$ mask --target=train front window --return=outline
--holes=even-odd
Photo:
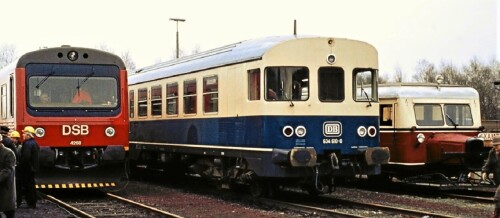
[[[355,95],[354,100],[357,101],[365,101],[369,102],[378,101],[377,86],[377,71],[372,69],[354,69],[353,73],[354,91]]]
[[[303,67],[269,67],[265,69],[265,99],[268,101],[306,101],[309,97],[309,72],[307,68]]]
[[[344,100],[345,94],[344,71],[342,68],[334,67],[323,67],[318,70],[319,92],[319,100],[323,102],[340,102]]]
[[[27,102],[30,107],[37,110],[49,109],[54,110],[80,109],[84,108],[93,109],[114,109],[118,107],[119,92],[118,75],[119,71],[116,66],[86,65],[60,65],[56,67],[50,64],[31,64],[26,67],[27,81]]]
[[[444,124],[442,109],[440,104],[416,104],[414,107],[416,123],[420,126],[443,126]]]
[[[446,124],[449,126],[472,126],[473,124],[473,120],[470,107],[469,105],[453,104],[445,104],[444,107],[445,114],[446,120]]]

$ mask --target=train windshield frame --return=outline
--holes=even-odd
[[[445,124],[448,126],[473,126],[474,123],[471,111],[470,105],[466,104],[453,104],[421,103],[414,105],[415,117],[417,125],[422,126],[444,126]]]
[[[26,99],[29,113],[36,116],[38,115],[42,116],[49,112],[59,112],[60,116],[75,116],[75,113],[84,116],[92,116],[102,114],[117,114],[119,110],[120,100],[120,91],[119,67],[112,65],[94,65],[62,64],[56,66],[52,64],[28,64],[26,67]],[[87,112],[95,112],[92,114],[87,114]]]

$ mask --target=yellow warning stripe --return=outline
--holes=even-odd
[[[114,187],[117,185],[113,182],[108,182],[106,183],[74,183],[54,184],[36,184],[36,188],[39,189],[63,189],[70,188],[68,189],[77,188],[99,188],[110,187]]]

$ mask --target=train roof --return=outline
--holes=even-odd
[[[239,42],[192,55],[142,68],[138,70],[133,74],[130,74],[128,79],[129,84],[133,84],[160,79],[166,77],[179,75],[208,69],[223,66],[255,60],[260,60],[266,52],[275,46],[281,43],[292,40],[304,38],[320,38],[319,36],[293,35],[288,35],[286,36],[275,36],[249,40]]]
[[[378,89],[379,99],[404,98],[435,98],[458,99],[478,99],[479,95],[477,91],[472,87],[449,85],[441,85],[426,83],[398,83],[394,84],[380,84]]]

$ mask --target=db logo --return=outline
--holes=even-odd
[[[340,137],[342,134],[342,125],[340,122],[336,121],[328,121],[323,123],[323,133],[325,137]]]
[[[89,129],[88,125],[63,125],[62,128],[62,135],[71,135],[69,134],[76,135],[88,135],[89,133]]]

